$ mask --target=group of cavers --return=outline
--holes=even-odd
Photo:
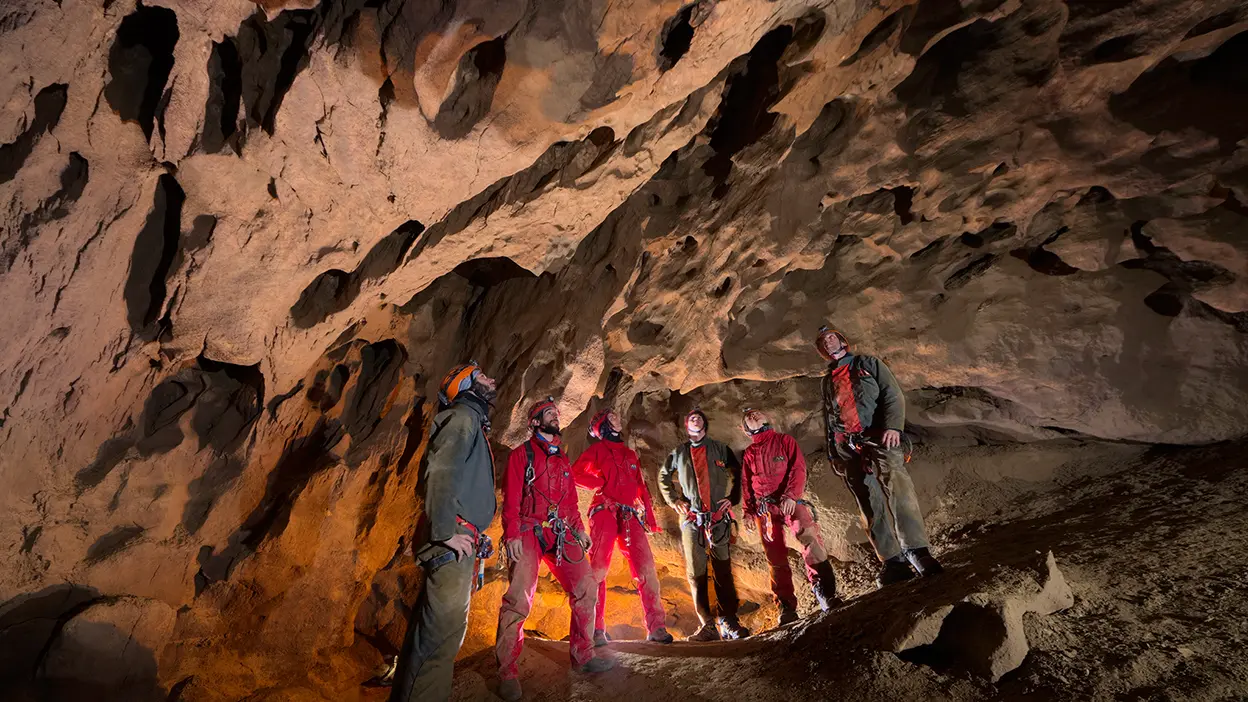
[[[568,596],[571,611],[569,645],[572,668],[588,674],[606,671],[613,663],[594,651],[609,642],[605,619],[606,576],[617,547],[624,554],[640,596],[650,643],[671,644],[648,535],[659,530],[638,455],[624,444],[623,425],[614,410],[602,410],[591,419],[589,433],[596,440],[574,462],[563,449],[557,402],[549,397],[529,409],[530,438],[511,451],[503,477],[502,537],[510,583],[499,610],[496,646],[501,698],[515,701],[522,697],[517,666],[542,561]],[[663,501],[679,515],[686,570],[701,627],[687,640],[699,642],[744,638],[752,633],[738,621],[738,600],[730,561],[735,505],[742,504],[746,530],[760,530],[781,627],[799,618],[785,538],[790,532],[800,546],[807,579],[822,611],[839,604],[834,572],[805,492],[808,466],[796,439],[775,429],[762,410],[744,409],[741,427],[752,439],[739,461],[729,446],[709,436],[707,416],[696,408],[683,418],[688,440],[672,451],[657,475]],[[487,435],[496,382],[472,362],[449,371],[439,390],[444,409],[435,417],[425,460],[426,505],[413,551],[426,573],[426,581],[411,615],[403,647],[385,681],[392,686],[390,702],[450,699],[454,659],[465,637],[471,597],[481,586],[483,562],[494,550],[484,531],[496,515],[495,472]],[[880,565],[879,587],[942,571],[931,554],[913,484],[905,467],[904,396],[889,368],[876,357],[852,354],[844,335],[825,327],[820,329],[814,345],[829,364],[821,389],[829,460],[855,497]],[[578,506],[577,486],[593,491],[586,533]],[[716,607],[712,610],[710,593],[713,581]]]

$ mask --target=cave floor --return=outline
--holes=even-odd
[[[1248,511],[1244,510],[1248,476],[1240,444],[1198,449],[1157,449],[1131,471],[1077,482],[1061,490],[1021,501],[990,523],[974,523],[942,537],[946,574],[864,595],[827,614],[808,616],[797,624],[740,642],[660,645],[618,641],[605,649],[617,667],[594,677],[568,672],[566,643],[530,639],[520,665],[526,700],[722,700],[857,699],[1037,700],[1248,700]],[[872,627],[901,610],[916,610],[925,598],[972,595],[990,576],[1030,562],[1051,551],[1074,597],[1074,606],[1046,616],[1027,614],[1023,620],[1029,650],[1019,666],[995,682],[944,661],[910,662],[889,651],[871,649]],[[497,679],[491,650],[458,662],[455,700],[496,700]]]

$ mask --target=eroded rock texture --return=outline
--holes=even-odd
[[[678,439],[677,417],[698,403],[718,436],[745,444],[735,425],[743,404],[763,407],[810,452],[811,494],[851,594],[865,590],[867,557],[848,495],[822,459],[814,330],[827,321],[891,366],[908,393],[910,430],[922,441],[913,471],[934,528],[965,529],[1026,494],[1135,465],[1146,444],[1202,445],[1243,437],[1248,396],[1248,7],[1240,0],[1038,0],[435,2],[409,0],[12,0],[0,8],[0,327],[0,505],[0,680],[85,698],[123,689],[127,699],[349,699],[398,641],[420,578],[405,549],[419,505],[419,470],[436,381],[448,366],[472,356],[503,381],[494,424],[498,455],[521,438],[528,402],[555,392],[577,450],[588,411],[610,404],[626,415],[633,442],[651,470]],[[656,538],[675,631],[691,629],[673,516],[663,513],[667,533]],[[738,568],[755,627],[771,619],[761,552],[747,539]],[[494,570],[472,618],[466,656],[490,645],[502,582]],[[544,580],[531,627],[559,639],[568,617],[553,584]],[[636,633],[638,613],[621,569],[608,596],[620,634]],[[1010,638],[970,672],[992,681],[1019,663]],[[1017,630],[1024,611],[1053,611],[1019,596],[990,603]],[[877,665],[904,676],[905,653]]]

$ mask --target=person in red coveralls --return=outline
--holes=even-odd
[[[806,459],[794,437],[773,430],[765,414],[757,410],[745,409],[742,429],[752,437],[752,444],[744,451],[742,479],[743,504],[747,515],[754,515],[762,536],[764,551],[770,566],[772,591],[780,611],[778,625],[783,626],[797,619],[797,599],[794,591],[785,538],[785,530],[790,530],[801,546],[807,577],[821,609],[826,612],[837,603],[835,575],[808,502],[803,499],[807,475]],[[755,524],[746,518],[746,528],[752,530]]]
[[[590,561],[598,584],[598,593],[594,641],[597,646],[605,645],[610,640],[605,631],[605,610],[606,578],[617,543],[627,560],[642,602],[648,634],[647,640],[656,643],[671,643],[674,637],[665,629],[665,614],[659,593],[659,582],[647,534],[658,531],[651,496],[639,466],[638,455],[623,444],[620,419],[613,410],[602,410],[590,422],[590,435],[599,440],[583,452],[572,467],[577,484],[594,490],[589,516],[591,533]]]
[[[537,584],[539,565],[543,560],[568,595],[571,609],[570,650],[572,666],[584,672],[600,672],[611,667],[610,661],[593,655],[593,631],[597,585],[588,557],[588,538],[584,533],[569,461],[562,449],[558,410],[552,397],[533,405],[528,415],[532,436],[510,453],[503,485],[503,537],[509,560],[509,587],[501,602],[496,643],[500,680],[499,695],[506,701],[520,700],[522,692],[518,677],[518,662],[523,646],[523,625],[530,611]]]

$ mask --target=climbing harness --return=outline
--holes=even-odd
[[[556,566],[560,565],[565,561],[572,563],[578,563],[584,560],[589,548],[589,540],[587,536],[579,532],[559,516],[557,506],[552,504],[549,508],[546,520],[534,526],[534,532],[544,554],[553,550],[556,558]],[[566,546],[569,541],[575,542],[580,549],[580,557],[575,559],[568,556],[566,552]],[[550,529],[554,535],[554,543],[548,545],[543,537],[544,529]]]
[[[763,530],[762,539],[767,541],[774,525],[770,506],[779,506],[781,499],[773,497],[763,497],[758,499],[758,505],[756,511],[758,517],[763,523]],[[817,516],[815,511],[809,502],[803,499],[798,499],[794,501],[799,505],[806,505],[810,510],[813,519],[817,520]],[[781,515],[787,521],[788,517]]]
[[[864,457],[866,448],[882,451],[888,450],[883,444],[865,433],[849,433],[844,435],[847,447],[854,453]],[[909,436],[902,431],[900,448],[902,449],[905,463],[911,462],[913,454],[913,444]]]
[[[691,523],[704,534],[708,548],[714,548],[722,544],[722,540],[718,542],[714,539],[713,532],[715,527],[725,522],[730,522],[727,538],[729,544],[735,543],[739,527],[732,509],[728,507],[718,511],[701,511],[690,508],[685,521]]]
[[[475,563],[475,575],[473,592],[479,591],[483,586],[485,561],[493,556],[495,551],[491,538],[479,530],[471,523],[457,516],[455,521],[470,532],[473,540]],[[458,554],[455,550],[451,549],[444,553],[425,562],[424,567],[430,572],[459,558]]]
[[[635,518],[645,531],[644,510],[635,507],[614,502],[610,500],[606,500],[593,508],[588,512],[588,516],[591,521],[596,513],[605,509],[615,510],[619,532],[624,534],[625,546],[631,546],[631,533],[625,525],[629,517]]]
[[[539,521],[534,517],[528,518],[534,522],[533,530],[543,554],[554,550],[557,566],[565,562],[578,563],[585,559],[589,546],[589,538],[577,530],[565,519],[559,515],[557,502],[544,495],[548,503],[548,508],[545,520]],[[535,452],[531,441],[526,441],[524,445],[527,462],[525,470],[525,493],[524,500],[529,504],[526,513],[531,514],[535,511]],[[580,557],[574,559],[568,556],[566,548],[569,541],[576,543],[581,551]],[[543,534],[545,529],[550,529],[554,535],[554,544],[547,544]],[[559,453],[558,448],[551,446],[552,450],[548,451],[548,458]]]

